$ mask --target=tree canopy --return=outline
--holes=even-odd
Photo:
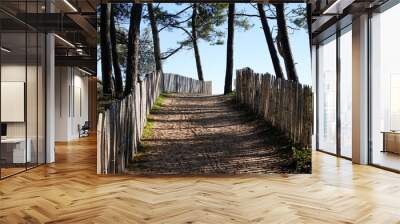
[[[286,68],[287,78],[296,81],[295,61],[292,55],[289,42],[290,34],[299,29],[307,29],[307,11],[304,4],[295,6],[265,4],[262,8],[250,3],[254,10],[235,9],[232,4],[224,3],[169,3],[174,5],[173,10],[161,3],[148,3],[146,7],[142,4],[113,3],[109,13],[104,6],[101,14],[108,18],[99,18],[101,38],[111,39],[112,44],[108,47],[104,41],[98,40],[101,44],[100,48],[104,51],[100,56],[108,61],[103,66],[107,71],[102,79],[110,83],[107,88],[121,89],[119,80],[124,80],[123,85],[126,89],[127,80],[133,71],[138,73],[137,77],[141,77],[156,70],[162,71],[161,67],[162,61],[167,60],[179,51],[186,50],[194,50],[198,76],[200,80],[204,80],[201,62],[201,50],[198,46],[199,41],[212,45],[221,45],[227,43],[227,60],[226,85],[231,85],[233,61],[233,33],[238,30],[248,30],[254,26],[254,20],[250,20],[251,16],[261,18],[262,28],[266,37],[270,36],[272,40],[267,39],[270,54],[276,51],[283,57],[280,59],[273,54],[271,60],[279,67],[279,60],[283,60]],[[159,32],[182,32],[181,38],[176,40],[176,46],[171,46],[161,53]],[[137,56],[132,54],[133,41],[134,37],[131,29],[137,27],[138,43]],[[228,27],[228,14],[234,21]],[[284,78],[278,70],[275,74],[279,77]],[[135,14],[133,10],[138,10],[137,6],[141,6],[139,11]],[[228,87],[225,92],[231,91]],[[106,76],[112,76],[111,80]],[[132,26],[133,21],[136,25]]]

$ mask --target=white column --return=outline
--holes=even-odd
[[[46,35],[46,163],[50,163],[55,162],[55,146],[54,142],[55,128],[55,45],[54,34],[50,33]],[[46,6],[47,8],[47,12],[54,12],[54,7],[51,1],[47,1]]]
[[[368,164],[368,15],[362,15],[356,18],[353,18],[352,31],[352,71],[353,75],[352,80],[352,93],[353,97],[352,102],[352,159],[354,163],[361,164]]]
[[[46,57],[47,62],[46,81],[47,90],[46,94],[47,99],[46,118],[46,140],[47,146],[46,150],[47,156],[46,163],[51,163],[55,161],[55,147],[54,143],[55,129],[55,68],[55,60],[54,47],[55,49],[54,34],[47,34],[46,41],[47,48]]]

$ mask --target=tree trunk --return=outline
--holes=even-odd
[[[121,70],[118,57],[117,47],[116,38],[115,17],[114,13],[115,9],[112,5],[111,7],[110,24],[110,33],[112,57],[113,66],[114,70],[115,84],[115,93],[117,98],[121,98],[123,95],[123,86],[122,79]]]
[[[298,78],[293,58],[287,31],[286,20],[284,10],[284,5],[283,3],[281,4],[274,4],[276,9],[277,23],[279,36],[278,40],[282,50],[282,56],[284,60],[285,64],[286,71],[288,79],[293,81],[298,82]]]
[[[311,6],[312,7],[311,3],[308,3],[307,6],[307,27],[309,36],[309,40],[310,52],[312,48],[312,10]]]
[[[160,52],[160,43],[158,29],[156,17],[155,17],[152,3],[147,3],[148,12],[149,16],[152,33],[154,49],[154,56],[156,67],[156,71],[162,73],[161,53]]]
[[[133,3],[131,10],[130,23],[128,37],[128,44],[127,61],[126,78],[125,91],[125,95],[129,95],[131,92],[135,90],[135,86],[138,79],[138,72],[139,50],[140,30],[140,26],[142,14],[143,4]]]
[[[106,95],[112,95],[112,77],[111,56],[110,45],[109,47],[110,39],[109,33],[110,23],[109,19],[110,17],[110,5],[108,4],[102,4],[100,7],[101,12],[100,10],[101,15],[100,20],[100,39],[101,56],[102,72],[102,76],[103,94]]]
[[[260,18],[266,40],[270,54],[274,69],[276,77],[284,79],[284,77],[277,52],[276,48],[275,47],[274,42],[268,23],[263,4],[259,3],[258,2],[257,7],[259,12]]]
[[[197,26],[196,22],[197,18],[197,3],[193,3],[193,7],[192,22],[192,39],[195,56],[197,70],[198,78],[199,80],[204,81],[203,73],[201,63],[199,49],[197,43]]]
[[[232,92],[232,88],[233,68],[233,56],[234,52],[233,52],[234,32],[234,22],[235,6],[234,2],[229,4],[228,15],[228,27],[227,48],[227,57],[226,70],[225,83],[224,94],[226,95]]]

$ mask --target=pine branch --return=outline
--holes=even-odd
[[[171,50],[173,49],[170,49],[166,52],[163,53],[163,55],[166,55],[161,57],[161,60],[163,60],[167,59],[176,53],[184,47],[184,44],[181,44],[178,48]]]
[[[166,28],[167,28],[173,25],[176,26],[181,24],[184,23],[188,22],[191,18],[192,17],[188,17],[188,18],[182,21],[176,21],[178,22],[174,21],[169,23],[158,30],[158,32],[160,32]]]
[[[186,33],[189,37],[190,39],[194,39],[193,38],[191,34],[188,30],[183,27],[180,26],[170,25],[175,28],[180,29]]]
[[[256,17],[260,18],[261,17],[257,14],[253,14],[239,13],[235,13],[235,16],[241,16],[252,17]],[[268,16],[265,18],[270,19],[276,19],[276,17]]]

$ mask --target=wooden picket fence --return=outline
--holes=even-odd
[[[313,127],[313,96],[311,87],[290,81],[278,78],[269,74],[261,74],[255,73],[249,68],[236,70],[236,101],[244,105],[253,112],[262,117],[273,126],[282,131],[293,143],[298,144],[304,147],[311,147],[311,142]]]
[[[131,94],[119,101],[114,102],[108,105],[106,111],[98,113],[97,140],[97,174],[112,174],[123,173],[127,164],[137,152],[139,142],[143,132],[147,116],[161,92],[191,93],[198,94],[211,95],[211,82],[204,82],[173,74],[166,74],[162,75],[155,73],[149,75],[141,82],[136,84],[135,94]]]
[[[211,81],[199,82],[199,80],[194,79],[174,74],[168,74],[168,73],[163,75],[162,86],[163,91],[167,92],[186,93],[196,94],[196,93],[200,94],[211,95],[212,93],[212,85]]]

